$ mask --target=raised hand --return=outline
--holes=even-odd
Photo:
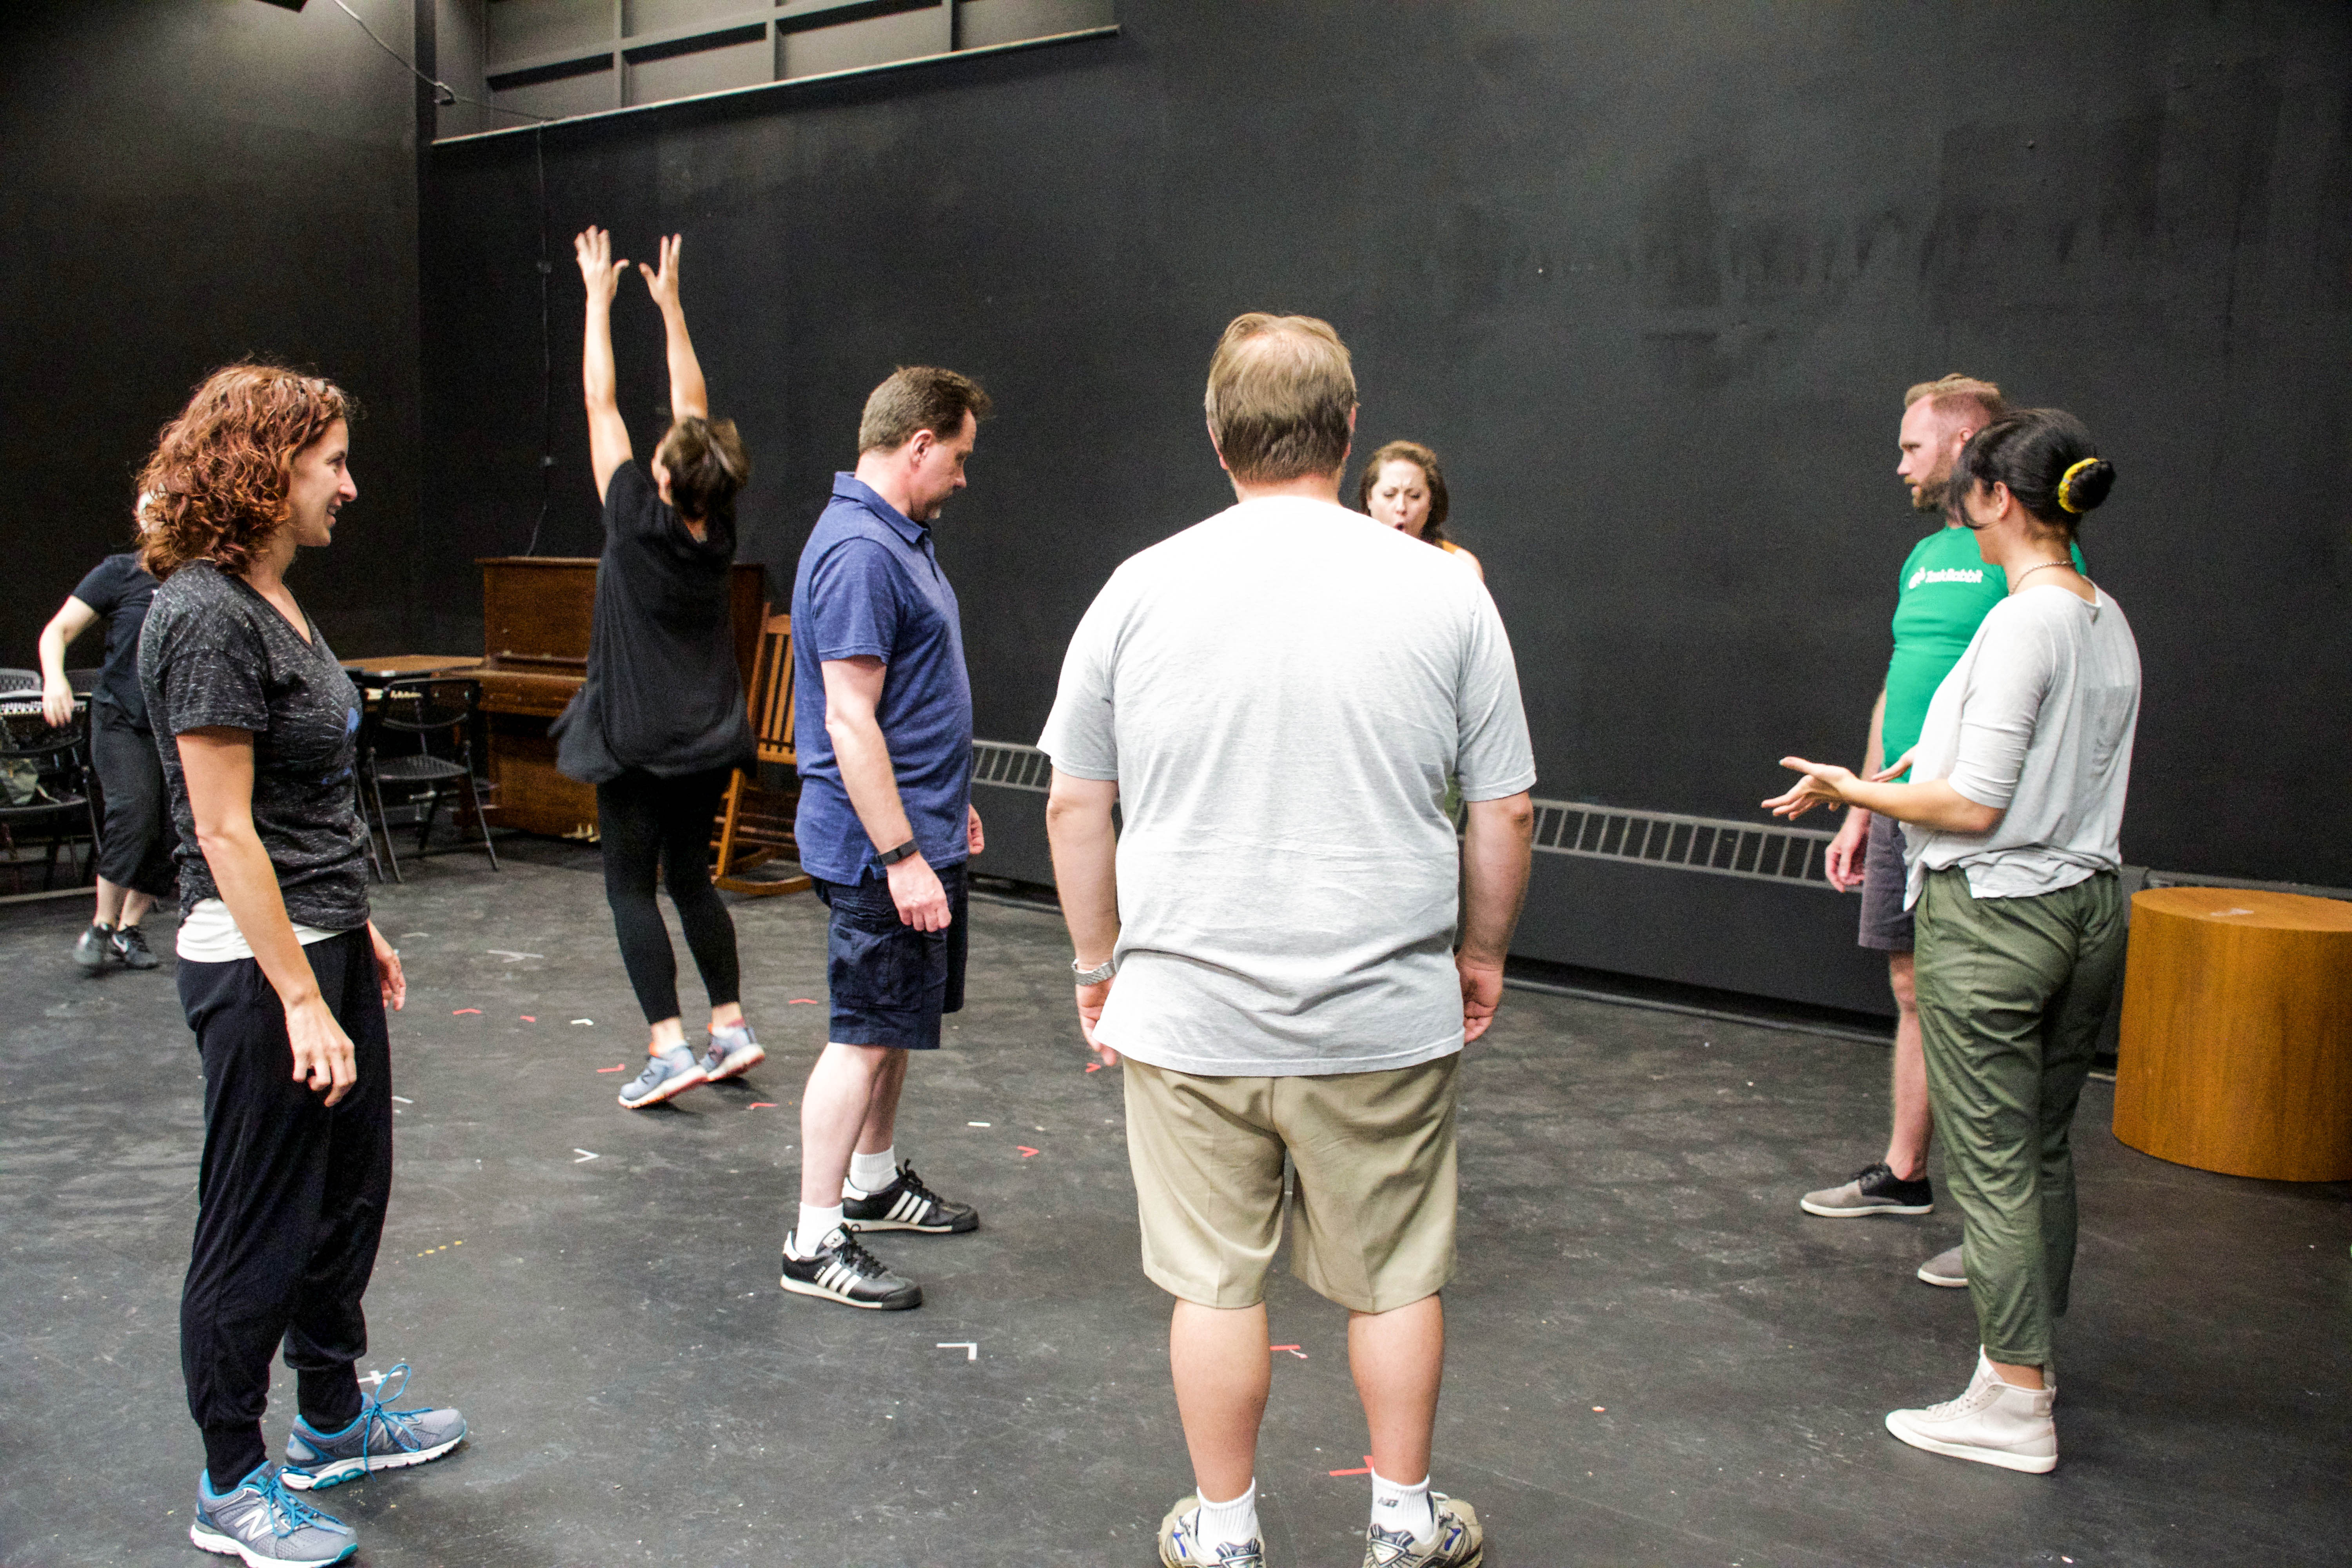
[[[638,269],[655,303],[666,312],[680,310],[678,262],[683,236],[674,234],[659,241],[659,268],[640,263]]]
[[[625,258],[615,260],[612,255],[611,237],[608,232],[592,225],[575,237],[575,254],[592,303],[609,305],[617,290],[619,275],[630,265]]]

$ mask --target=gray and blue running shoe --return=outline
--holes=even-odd
[[[1483,1561],[1483,1528],[1474,1509],[1467,1503],[1433,1491],[1430,1495],[1436,1529],[1425,1542],[1407,1532],[1391,1531],[1375,1524],[1369,1527],[1362,1568],[1476,1568]]]
[[[226,1495],[215,1495],[207,1475],[201,1477],[195,1516],[189,1529],[193,1543],[208,1552],[240,1557],[248,1568],[324,1568],[350,1558],[357,1550],[356,1534],[350,1526],[291,1496],[281,1484],[283,1474],[265,1461]]]
[[[709,1030],[707,1047],[701,1060],[707,1081],[715,1082],[736,1076],[765,1059],[765,1051],[757,1042],[748,1023]]]
[[[355,1420],[337,1433],[321,1434],[298,1415],[288,1442],[287,1463],[279,1474],[285,1485],[299,1490],[324,1489],[374,1471],[424,1464],[446,1455],[466,1437],[467,1426],[461,1413],[453,1408],[388,1408],[386,1401],[404,1391],[412,1370],[404,1362],[394,1366]]]
[[[667,1051],[648,1058],[644,1070],[619,1091],[618,1101],[624,1108],[637,1109],[657,1104],[709,1080],[706,1069],[688,1046],[682,1043]]]
[[[1212,1549],[1202,1540],[1198,1528],[1202,1501],[1197,1492],[1180,1500],[1163,1519],[1158,1539],[1159,1557],[1163,1568],[1265,1568],[1263,1542],[1255,1539],[1241,1543],[1225,1542]]]

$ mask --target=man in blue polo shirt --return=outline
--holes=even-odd
[[[969,1232],[979,1225],[975,1210],[931,1193],[895,1152],[895,1121],[909,1051],[937,1048],[942,1014],[961,1009],[967,945],[965,860],[983,847],[981,822],[969,799],[973,722],[957,600],[938,563],[929,525],[958,489],[990,397],[968,377],[933,367],[901,368],[870,395],[860,425],[857,469],[836,476],[831,500],[801,554],[792,600],[800,798],[795,830],[801,863],[828,910],[829,1033],[803,1097],[801,1206],[782,1248],[782,1288],[864,1309],[901,1310],[921,1305],[920,1287],[884,1267],[857,1239],[857,1231]]]

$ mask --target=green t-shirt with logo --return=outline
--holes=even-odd
[[[1885,705],[1881,726],[1883,762],[1891,763],[1917,743],[1931,697],[1969,644],[1985,616],[2009,594],[2006,572],[1983,561],[1972,529],[1948,526],[1921,540],[1905,561],[1898,582],[1898,599],[1892,624],[1894,648],[1885,680]],[[2078,572],[2084,568],[2078,545],[2071,552]]]

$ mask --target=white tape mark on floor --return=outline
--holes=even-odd
[[[583,1163],[601,1157],[595,1153],[574,1146],[573,1152],[581,1157],[572,1163]]]
[[[975,1342],[951,1342],[937,1343],[934,1348],[951,1349],[962,1349],[967,1352],[967,1361],[977,1361],[977,1345]]]

